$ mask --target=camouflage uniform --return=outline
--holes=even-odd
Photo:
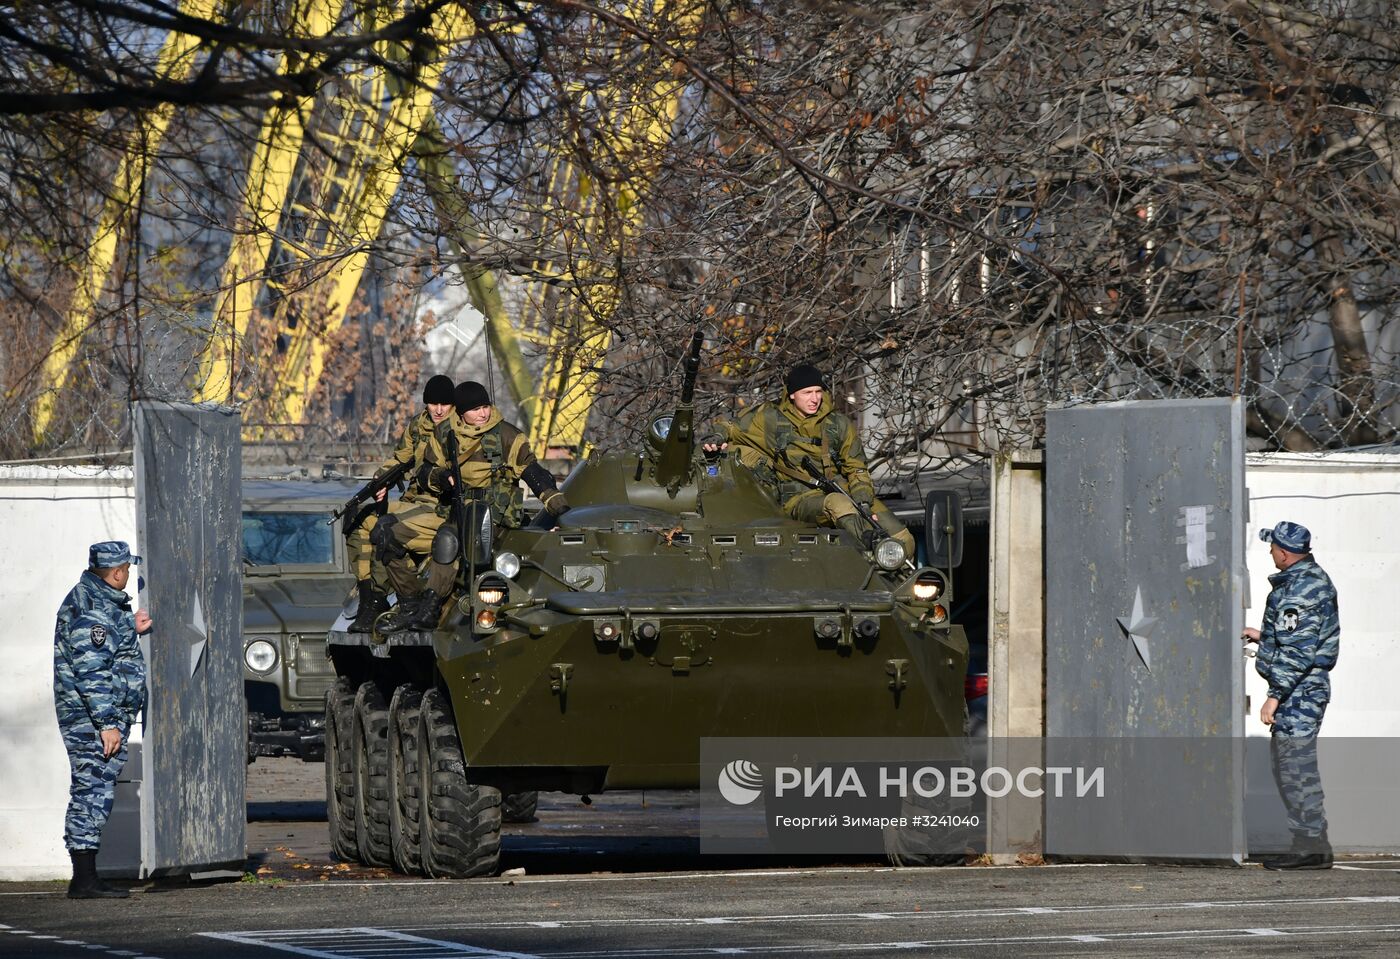
[[[1337,661],[1340,634],[1337,595],[1330,578],[1309,554],[1286,569],[1269,576],[1272,589],[1266,602],[1256,662],[1257,673],[1269,683],[1268,696],[1278,701],[1272,728],[1271,755],[1274,777],[1287,811],[1290,829],[1299,839],[1315,839],[1326,836],[1327,826],[1323,805],[1324,798],[1316,758],[1316,740],[1330,696],[1330,671]]]
[[[399,500],[380,524],[388,530],[379,537],[385,542],[381,555],[399,599],[419,593],[419,583],[411,555],[431,555],[434,536],[451,515],[450,459],[447,452],[448,430],[455,434],[464,499],[482,501],[489,505],[496,523],[513,528],[521,525],[522,479],[531,487],[550,513],[557,515],[567,509],[563,495],[554,486],[553,478],[539,465],[520,429],[503,420],[498,410],[493,409],[489,418],[480,427],[467,424],[455,411],[437,425],[423,446],[420,467],[415,470],[415,482],[421,481],[425,496]],[[427,588],[440,598],[449,595],[455,580],[455,565],[430,560]]]
[[[821,405],[811,416],[804,415],[788,397],[778,402],[763,403],[740,416],[736,422],[724,425],[740,462],[751,469],[791,517],[803,522],[849,529],[858,537],[863,524],[851,499],[869,504],[881,527],[904,546],[907,557],[915,554],[914,537],[876,497],[857,430],[849,417],[834,410],[829,394],[823,394]],[[808,455],[818,464],[826,478],[842,481],[851,498],[814,489],[801,461]]]
[[[139,646],[130,598],[88,569],[63,601],[57,616],[54,638],[54,692],[56,715],[71,767],[70,799],[65,820],[65,844],[70,851],[98,850],[103,827],[112,808],[115,781],[126,760],[128,730],[146,704],[146,666]],[[121,749],[109,759],[104,759],[98,732],[116,728],[121,734]]]
[[[380,589],[387,589],[388,579],[383,566],[373,562],[374,550],[370,537],[379,520],[379,510],[372,504],[365,507],[364,515],[356,527],[346,538],[352,573],[359,582],[371,581]],[[434,426],[430,414],[425,409],[413,417],[402,433],[394,450],[374,474],[375,480],[397,466],[406,463],[412,464],[421,460],[421,455]],[[411,473],[401,501],[420,502],[435,502],[437,498],[420,487]]]

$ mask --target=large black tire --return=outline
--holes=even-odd
[[[912,792],[901,801],[899,816],[910,823],[905,827],[892,826],[885,829],[883,835],[886,854],[891,864],[897,867],[942,867],[962,865],[968,861],[973,828],[965,823],[971,812],[970,803],[961,799],[950,802],[920,796]],[[943,816],[953,816],[960,824],[943,826],[919,826],[920,817],[936,818]]]
[[[895,867],[943,867],[963,865],[967,860],[967,852],[949,852],[942,842],[935,847],[925,834],[913,828],[905,829],[891,827],[885,831],[885,845],[887,858]]]
[[[374,682],[365,682],[358,689],[355,700],[353,755],[355,792],[354,797],[355,835],[359,861],[370,866],[392,866],[389,824],[389,767],[388,710],[381,692]]]
[[[355,709],[355,691],[342,676],[327,690],[325,712],[325,754],[326,802],[331,848],[334,856],[343,861],[356,861],[358,854],[355,833],[354,806],[353,729]]]
[[[497,788],[468,783],[465,777],[465,762],[457,730],[446,699],[440,690],[432,689],[423,696],[420,712],[419,754],[420,850],[424,874],[433,878],[464,878],[493,874],[498,870],[501,820],[501,794]]]
[[[519,823],[525,823],[537,821],[538,792],[532,790],[503,795],[502,805],[502,818],[504,822]]]
[[[419,840],[418,747],[422,691],[404,684],[394,691],[389,710],[390,786],[389,812],[390,818],[390,844],[394,867],[404,874],[417,874],[422,868]]]

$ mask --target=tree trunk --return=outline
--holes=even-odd
[[[1350,446],[1374,444],[1393,431],[1378,426],[1375,414],[1375,387],[1372,375],[1372,365],[1357,304],[1349,276],[1343,269],[1344,251],[1343,243],[1335,231],[1328,229],[1318,238],[1315,248],[1319,264],[1325,271],[1325,288],[1329,297],[1328,315],[1338,370],[1338,409],[1344,420],[1341,429],[1345,444]]]

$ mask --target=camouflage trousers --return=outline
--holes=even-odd
[[[370,538],[372,532],[381,517],[375,512],[370,512],[362,521],[346,538],[347,552],[352,572],[357,581],[369,580],[387,592],[389,582],[387,572],[381,563],[375,562],[375,550]]]
[[[1289,828],[1295,837],[1314,838],[1325,835],[1328,826],[1324,810],[1324,795],[1317,762],[1317,737],[1327,703],[1294,694],[1276,710],[1271,741],[1271,766],[1275,782],[1287,813]]]
[[[857,515],[858,511],[850,498],[842,494],[834,493],[827,494],[813,488],[790,499],[783,505],[789,515],[802,522],[831,527],[839,526],[843,518]],[[912,559],[917,551],[913,536],[882,502],[874,500],[871,510],[882,529],[904,547],[906,556]]]
[[[71,774],[70,798],[65,817],[64,832],[65,846],[71,851],[94,851],[99,848],[103,829],[112,809],[116,780],[127,759],[127,728],[121,728],[122,738],[120,749],[109,759],[104,759],[98,732],[89,722],[59,727],[68,754]]]
[[[440,598],[450,594],[455,583],[456,565],[434,562],[431,557],[433,539],[440,527],[447,521],[448,510],[426,504],[405,502],[401,500],[393,505],[387,515],[379,519],[375,535],[376,553],[387,573],[388,579],[399,599],[415,595],[423,588],[418,576],[417,559],[427,558],[429,568],[427,586]]]

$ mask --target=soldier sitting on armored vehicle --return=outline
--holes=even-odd
[[[422,465],[416,468],[424,486],[437,497],[436,503],[396,507],[378,524],[375,543],[400,602],[380,624],[382,632],[436,628],[443,600],[450,594],[455,583],[461,546],[450,519],[456,475],[461,477],[462,499],[487,505],[496,525],[510,529],[521,525],[522,481],[532,490],[552,517],[559,517],[569,508],[552,475],[538,463],[521,430],[504,420],[491,403],[485,386],[470,380],[455,387],[455,411],[435,427],[422,452]],[[421,582],[412,556],[427,555],[428,575],[426,586]],[[457,449],[455,465],[447,450]]]
[[[413,417],[402,433],[392,454],[375,473],[368,485],[380,487],[374,492],[374,502],[357,515],[346,517],[346,544],[359,595],[357,615],[349,628],[349,632],[370,633],[377,617],[388,611],[388,578],[384,565],[374,562],[374,548],[371,538],[381,515],[390,483],[382,480],[407,466],[410,481],[399,502],[407,504],[437,506],[440,497],[420,485],[413,468],[422,462],[422,452],[434,427],[452,414],[455,396],[452,379],[440,374],[429,378],[423,390],[424,409]]]
[[[778,402],[766,402],[741,415],[736,422],[725,424],[730,444],[742,464],[750,468],[765,483],[787,513],[799,521],[844,528],[869,552],[878,540],[885,537],[863,520],[860,512],[871,512],[885,534],[903,545],[906,558],[912,559],[916,550],[913,536],[876,497],[857,431],[850,417],[835,411],[819,369],[803,363],[791,369],[785,379],[786,398]],[[817,465],[823,480],[844,480],[846,492],[827,491],[803,464],[806,459]]]

